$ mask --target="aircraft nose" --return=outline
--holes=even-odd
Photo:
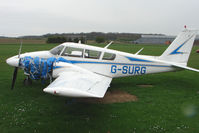
[[[11,66],[18,67],[19,63],[19,58],[15,56],[14,57],[8,58],[6,61],[7,64]]]

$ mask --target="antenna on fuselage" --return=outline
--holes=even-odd
[[[106,49],[114,42],[112,41],[104,47]]]
[[[18,58],[20,58],[21,51],[23,42],[22,41],[20,38],[20,48],[19,49]]]
[[[137,55],[145,48],[141,48],[140,50],[135,53],[135,55]]]

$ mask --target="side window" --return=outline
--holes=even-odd
[[[103,58],[103,60],[114,60],[116,56],[115,54],[105,52]]]
[[[67,47],[66,47],[62,54],[62,56],[66,56],[77,57],[83,57],[83,49],[79,48]]]
[[[87,50],[86,48],[84,55],[85,59],[86,58],[99,59],[101,54],[101,52],[92,50]]]

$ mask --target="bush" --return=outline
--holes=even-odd
[[[51,37],[48,37],[47,41],[45,42],[50,43],[62,43],[67,41],[67,38],[63,37],[55,36]]]
[[[50,36],[52,37],[48,37],[46,42],[49,43],[60,43],[69,42],[73,42],[78,43],[79,41],[80,39],[81,41],[81,43],[85,43],[85,38],[81,37],[82,38],[76,38],[72,39],[71,37],[68,38],[60,36]]]
[[[86,43],[86,39],[83,37],[80,38],[82,44],[85,44]]]
[[[75,38],[73,41],[76,43],[80,42],[79,41],[79,38]]]
[[[82,44],[85,44],[85,38],[81,37],[82,38],[75,38],[73,41],[73,42],[78,43],[79,43],[80,40]]]
[[[98,38],[97,36],[95,40],[97,43],[101,43],[105,42],[105,38],[103,37],[98,36]]]

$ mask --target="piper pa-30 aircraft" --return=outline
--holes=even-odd
[[[11,89],[13,89],[15,82],[18,68],[22,68],[27,76],[27,80],[34,79],[40,79],[44,80],[48,78],[56,78],[43,90],[44,92],[56,95],[70,97],[92,97],[103,98],[107,90],[110,85],[112,78],[130,76],[140,75],[165,72],[176,71],[181,69],[185,69],[194,71],[199,72],[199,70],[193,68],[187,67],[187,64],[191,51],[196,34],[196,31],[186,29],[182,31],[161,56],[154,56],[138,55],[141,50],[134,54],[108,49],[109,44],[103,48],[76,43],[67,42],[60,45],[54,48],[49,51],[42,51],[20,54],[21,49],[20,47],[19,54],[6,60],[7,64],[15,67]]]

